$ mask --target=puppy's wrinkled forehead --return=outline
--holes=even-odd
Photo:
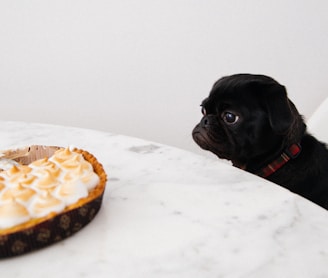
[[[214,89],[219,87],[223,89],[226,88],[234,88],[243,87],[254,84],[277,84],[279,83],[269,76],[252,74],[237,74],[233,75],[227,76],[221,78],[214,83],[213,88]]]
[[[261,96],[265,97],[265,92],[270,86],[281,85],[270,77],[264,75],[242,74],[237,74],[235,75],[227,76],[220,79],[216,82],[214,84],[208,98],[207,98],[202,102],[202,106],[205,107],[209,110],[211,110],[220,106],[228,106],[236,103],[236,101],[242,103],[248,103],[251,98],[253,102],[262,98]],[[255,96],[257,95],[259,97],[251,97],[251,95]]]
[[[238,95],[242,96],[243,94],[252,93],[258,93],[268,87],[274,85],[278,85],[280,84],[270,77],[263,75],[241,74],[237,74],[235,75],[227,76],[220,79],[214,83],[211,93],[219,92],[223,96],[229,97],[229,95],[234,94],[234,99]]]

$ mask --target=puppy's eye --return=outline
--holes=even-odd
[[[234,124],[239,120],[239,116],[234,114],[235,113],[229,112],[224,112],[222,115],[222,119],[223,119],[225,123],[230,124]]]
[[[207,113],[205,107],[201,107],[201,112],[204,116],[208,114]]]

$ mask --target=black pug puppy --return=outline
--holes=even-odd
[[[306,198],[323,207],[328,209],[328,151],[325,145],[307,133],[305,124],[302,117],[298,112],[294,104],[288,99],[285,87],[268,76],[247,74],[237,74],[219,79],[214,85],[208,97],[201,104],[203,117],[192,133],[194,141],[202,148],[212,152],[221,158],[230,160],[234,166],[265,178],[286,188]]]

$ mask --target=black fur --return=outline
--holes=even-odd
[[[208,97],[202,103],[203,117],[198,125],[194,129],[192,134],[195,141],[201,148],[211,151],[220,158],[231,160],[233,165],[252,173],[256,173],[279,156],[286,148],[295,143],[300,143],[302,150],[297,158],[291,160],[267,179],[280,185],[306,198],[323,207],[328,209],[328,151],[325,144],[320,142],[308,133],[303,119],[290,99],[288,99],[285,87],[280,84],[270,77],[262,75],[242,74],[237,74],[219,79],[214,85]]]

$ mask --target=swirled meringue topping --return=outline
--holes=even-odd
[[[52,212],[59,213],[63,211],[66,207],[75,203],[82,198],[87,197],[90,191],[96,187],[99,182],[99,176],[94,172],[91,164],[84,159],[83,155],[68,148],[57,150],[49,159],[45,158],[37,160],[27,165],[20,165],[16,163],[10,163],[6,161],[6,165],[12,165],[5,170],[0,172],[0,229],[10,228],[28,221],[34,218],[39,218],[47,215]]]

